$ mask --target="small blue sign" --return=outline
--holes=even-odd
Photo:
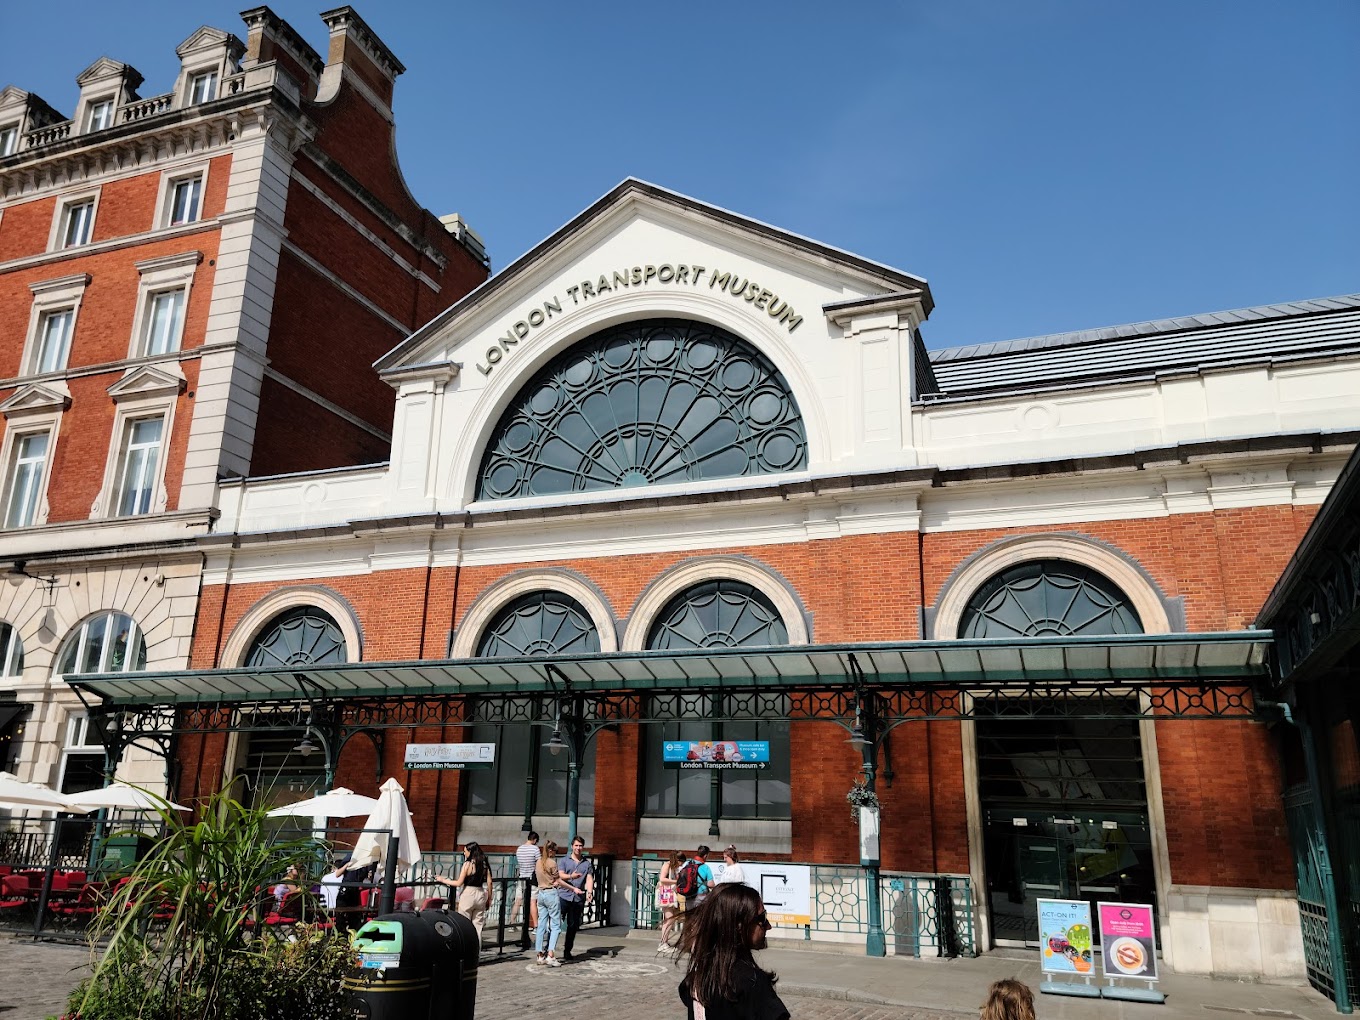
[[[667,768],[697,769],[762,770],[769,768],[770,758],[769,741],[664,741],[663,746],[663,763]]]

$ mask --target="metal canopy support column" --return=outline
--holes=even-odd
[[[863,761],[864,787],[871,792],[876,792],[877,755],[880,732],[880,721],[874,693],[867,689],[864,674],[854,653],[847,656],[848,668],[855,691],[856,705],[856,724],[849,741],[860,746]],[[882,924],[882,911],[879,864],[875,862],[863,862],[866,874],[868,920],[866,939],[866,956],[886,957],[886,939]]]

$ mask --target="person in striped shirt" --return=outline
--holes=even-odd
[[[536,831],[529,831],[525,842],[517,848],[516,853],[518,878],[521,882],[522,894],[528,914],[528,925],[525,932],[536,930],[538,923],[538,908],[535,881],[535,869],[542,853],[538,845],[540,837]]]

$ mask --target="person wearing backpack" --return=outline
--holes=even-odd
[[[694,902],[694,906],[702,903],[708,894],[715,886],[715,878],[712,870],[706,862],[711,849],[705,845],[700,845],[696,851],[696,859],[698,863],[697,876],[699,887]]]
[[[681,913],[697,905],[701,882],[699,874],[699,863],[697,859],[691,858],[680,863],[678,869],[675,873],[675,883],[674,887],[677,910]]]

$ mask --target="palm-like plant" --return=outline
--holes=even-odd
[[[232,975],[251,965],[267,947],[249,938],[263,898],[291,863],[315,859],[317,845],[308,839],[272,843],[264,812],[246,808],[223,790],[204,803],[198,822],[186,822],[167,806],[161,812],[166,834],[113,893],[92,927],[92,940],[108,942],[91,978],[72,1001],[74,1011],[83,1016],[108,1015],[101,999],[139,999],[134,1016],[219,1018],[231,1014]],[[125,1001],[113,1013],[125,1015],[132,1003]],[[315,909],[304,891],[304,910]]]

